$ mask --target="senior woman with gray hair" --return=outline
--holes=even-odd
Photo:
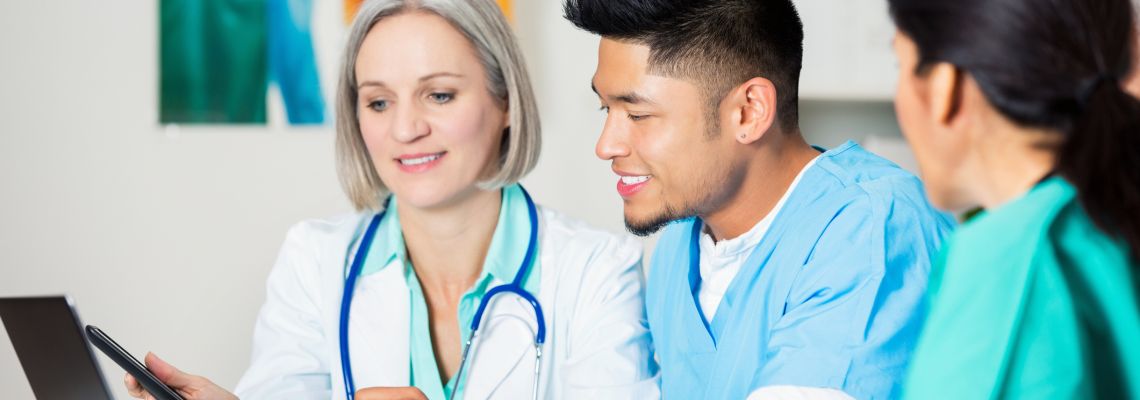
[[[656,372],[645,322],[639,244],[632,239],[596,230],[555,211],[536,206],[518,182],[537,162],[540,138],[537,108],[517,43],[501,12],[492,0],[377,0],[364,3],[353,24],[346,48],[337,99],[337,154],[340,180],[358,213],[335,218],[302,222],[291,229],[268,280],[267,297],[255,327],[251,365],[235,390],[241,397],[274,399],[485,398],[640,398],[657,397]],[[195,399],[235,397],[206,379],[184,373],[150,354],[146,365],[184,397]],[[133,397],[149,396],[129,375],[126,383]]]

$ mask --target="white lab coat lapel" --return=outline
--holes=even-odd
[[[349,321],[350,349],[354,379],[357,389],[378,386],[406,386],[410,379],[410,299],[402,265],[397,260],[393,263],[370,275],[361,277],[356,290]]]
[[[490,303],[478,336],[472,346],[468,368],[465,373],[464,399],[510,398],[508,399],[530,398],[534,371],[534,334],[536,327],[536,316],[531,306],[522,298],[514,294],[506,293],[495,296]],[[495,280],[493,286],[502,285],[501,281]]]
[[[333,399],[345,399],[343,373],[341,364],[339,330],[341,304],[348,267],[356,253],[359,246],[359,240],[367,226],[370,219],[370,215],[357,215],[355,224],[345,224],[340,226],[341,231],[331,236],[335,240],[323,249],[318,258],[323,270],[322,277],[322,302],[325,343],[328,347],[329,360],[327,362],[330,368]]]
[[[355,386],[359,389],[375,386],[406,386],[410,379],[410,300],[402,266],[397,262],[372,274],[360,277],[357,283],[350,313],[349,331],[350,357]],[[347,271],[358,251],[359,242],[371,219],[370,215],[361,218],[351,235],[338,235],[347,239],[328,248],[347,250],[343,253],[337,252],[322,255],[322,264],[340,267],[325,276],[329,278],[325,283],[326,335],[330,340],[333,392],[341,395],[333,398],[343,398],[343,382],[339,348],[339,328],[341,303]],[[372,245],[384,245],[383,240],[377,238]]]

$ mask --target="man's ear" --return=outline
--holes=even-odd
[[[727,127],[726,131],[734,135],[735,140],[743,144],[750,144],[762,138],[773,126],[777,118],[777,103],[778,95],[775,85],[768,79],[755,77],[740,85],[725,98],[721,109],[726,109],[731,113],[729,121],[731,125]]]

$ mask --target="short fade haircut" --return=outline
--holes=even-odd
[[[713,117],[712,125],[717,123],[715,115],[721,101],[733,88],[755,77],[765,77],[775,84],[778,100],[777,109],[779,125],[785,132],[798,132],[798,89],[803,53],[803,24],[791,0],[567,0],[564,9],[565,18],[581,29],[612,39],[646,45],[650,50],[648,72],[691,81],[701,87]]]

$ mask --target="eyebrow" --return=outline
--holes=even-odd
[[[437,78],[444,77],[448,77],[461,78],[464,76],[461,74],[449,72],[436,72],[422,77],[418,79],[420,83]],[[368,86],[373,86],[384,87],[388,86],[384,82],[380,81],[365,81],[358,84],[358,89]]]
[[[437,73],[430,74],[423,77],[419,78],[419,81],[422,82],[441,77],[448,77],[461,78],[464,76],[461,74],[449,72],[435,72]]]
[[[641,104],[656,105],[655,102],[635,92],[627,92],[605,97],[612,102],[617,102],[631,104]],[[597,96],[602,97],[592,82],[591,84],[591,88]]]

